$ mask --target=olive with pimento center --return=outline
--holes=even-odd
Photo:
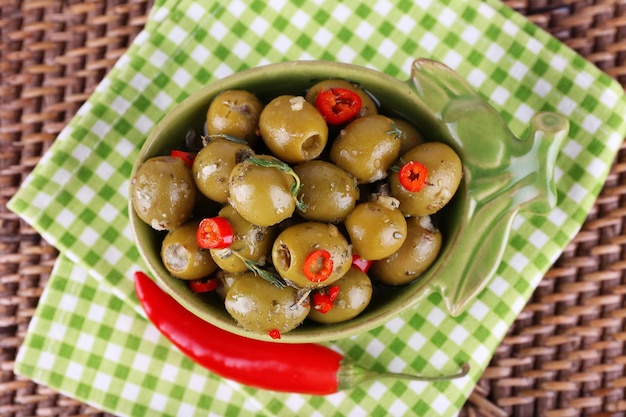
[[[329,90],[334,88],[347,89],[357,93],[361,100],[361,105],[357,117],[364,116],[370,114],[377,114],[378,110],[377,105],[371,97],[361,86],[342,79],[329,79],[320,81],[312,86],[307,92],[305,96],[305,99],[312,104],[315,104],[319,96],[320,92]]]
[[[329,223],[315,222],[304,222],[292,225],[283,230],[276,238],[272,247],[272,262],[274,267],[279,275],[299,288],[310,289],[323,287],[331,284],[341,278],[350,269],[352,261],[352,252],[350,244],[335,225]]]
[[[222,270],[235,273],[245,272],[249,269],[244,260],[252,261],[259,264],[263,265],[269,255],[272,246],[273,238],[275,234],[273,228],[269,227],[256,225],[248,221],[242,216],[231,205],[226,205],[218,212],[218,217],[227,221],[231,228],[232,232],[232,241],[227,247],[209,249],[210,254],[214,261]]]
[[[398,172],[394,172],[390,177],[390,194],[400,202],[400,209],[408,216],[423,216],[432,215],[448,204],[457,191],[463,176],[463,168],[460,158],[453,148],[442,142],[426,142],[411,149],[399,158],[396,164],[399,168]],[[413,188],[418,182],[420,175],[425,179],[423,186]],[[411,165],[421,167],[419,171],[415,170]],[[407,171],[404,167],[412,168]],[[418,175],[420,170],[424,172]]]

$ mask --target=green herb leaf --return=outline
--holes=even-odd
[[[212,139],[218,138],[222,138],[236,143],[245,144],[247,145],[248,143],[246,140],[229,134],[210,134],[212,135],[202,136],[204,146],[205,145]]]
[[[406,139],[406,132],[402,131],[397,125],[396,123],[392,122],[391,125],[391,130],[386,132],[387,134],[392,135],[393,135],[395,140],[402,139]]]
[[[307,210],[307,205],[298,199],[298,196],[302,188],[302,184],[300,178],[288,164],[278,159],[263,159],[255,156],[252,156],[245,160],[259,166],[278,169],[279,171],[284,172],[290,175],[294,178],[294,183],[291,187],[290,192],[294,197],[294,199],[299,210],[303,212]]]
[[[388,169],[393,172],[398,173],[403,165],[406,163],[402,157],[399,158],[400,165],[393,165]]]
[[[240,259],[250,271],[264,279],[270,283],[281,289],[286,287],[287,285],[281,277],[277,274],[267,270],[263,269],[260,264],[252,260],[246,258],[237,252],[232,250],[232,253]]]

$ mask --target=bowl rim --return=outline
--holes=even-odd
[[[189,96],[165,113],[163,117],[148,134],[133,165],[130,179],[133,178],[139,166],[151,156],[158,154],[156,140],[163,135],[166,128],[171,122],[185,117],[186,108],[210,101],[217,93],[227,89],[240,88],[253,80],[258,83],[272,79],[282,79],[289,81],[286,77],[298,74],[296,78],[301,78],[311,74],[316,74],[318,79],[331,78],[343,78],[363,85],[377,98],[376,92],[385,90],[387,95],[403,94],[406,100],[425,111],[409,82],[364,66],[332,61],[316,60],[306,61],[290,61],[268,64],[243,70],[207,84]],[[198,301],[198,296],[179,290],[180,286],[173,285],[179,279],[169,276],[163,277],[164,266],[157,264],[145,245],[141,244],[140,229],[146,226],[137,216],[130,201],[129,193],[129,212],[132,235],[142,259],[146,262],[151,276],[163,289],[187,309],[204,320],[225,330],[249,338],[282,343],[328,342],[357,335],[371,330],[384,324],[413,307],[433,291],[428,279],[419,279],[403,287],[400,295],[396,297],[389,307],[381,307],[375,315],[354,318],[345,322],[313,327],[319,331],[304,331],[302,326],[284,334],[280,339],[270,339],[268,335],[254,333],[237,326],[234,320],[222,320],[210,314]]]

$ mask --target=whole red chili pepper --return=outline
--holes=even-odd
[[[362,106],[362,101],[359,95],[355,92],[349,89],[343,88],[330,88],[321,91],[316,99],[316,107],[327,122],[333,125],[337,125],[342,124],[350,120],[359,114]]]
[[[386,377],[410,380],[429,381],[445,380],[465,376],[470,368],[466,363],[458,374],[429,377],[370,371],[357,365],[337,352],[325,346],[311,343],[299,344],[282,344],[251,339],[222,330],[206,322],[186,309],[165,292],[149,277],[145,273],[138,271],[135,275],[135,292],[148,317],[158,330],[186,355],[198,364],[221,376],[249,386],[276,391],[317,395],[325,395],[353,387],[364,381]]]

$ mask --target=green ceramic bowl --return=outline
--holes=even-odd
[[[453,147],[460,156],[464,166],[464,178],[454,198],[436,218],[443,235],[443,246],[438,259],[420,279],[406,286],[382,289],[364,312],[356,318],[340,324],[324,325],[307,322],[275,341],[280,343],[323,342],[348,337],[377,327],[410,308],[419,308],[419,301],[433,292],[439,293],[446,308],[451,315],[458,315],[467,304],[492,278],[500,262],[509,237],[513,219],[520,210],[529,210],[535,213],[546,213],[556,204],[556,197],[553,175],[556,156],[568,129],[567,119],[552,113],[541,113],[534,116],[525,139],[519,139],[512,134],[498,113],[473,91],[471,87],[453,71],[439,62],[419,58],[413,63],[410,80],[403,81],[364,67],[326,61],[303,61],[279,63],[246,70],[212,83],[195,93],[168,113],[149,135],[135,163],[133,175],[141,163],[150,157],[168,154],[170,150],[178,146],[191,126],[201,131],[209,104],[219,92],[229,89],[247,89],[263,99],[283,94],[300,94],[320,79],[340,78],[359,83],[379,102],[384,114],[398,114],[413,122],[431,140],[443,141]],[[140,253],[146,262],[153,277],[161,286],[190,311],[216,326],[247,337],[271,340],[268,336],[248,332],[237,326],[216,296],[214,302],[191,292],[185,282],[171,277],[162,264],[160,257],[160,247],[163,234],[156,232],[138,218],[129,203],[132,230]]]

